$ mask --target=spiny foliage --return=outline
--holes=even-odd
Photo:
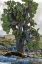
[[[22,41],[20,42],[24,42],[25,39],[27,43],[30,39],[30,36],[31,34],[34,39],[35,37],[36,42],[38,42],[39,38],[38,28],[37,30],[32,27],[36,27],[34,26],[37,25],[34,21],[33,18],[36,13],[37,7],[38,7],[38,3],[34,2],[32,1],[34,0],[22,0],[22,2],[25,2],[21,4],[20,2],[16,2],[12,0],[11,2],[11,0],[4,3],[7,5],[7,8],[3,9],[3,13],[1,19],[3,22],[2,26],[4,31],[6,31],[6,33],[9,33],[11,28],[12,28],[13,32],[12,31],[13,35],[20,37],[19,38],[18,40],[21,40],[18,42]],[[34,43],[29,42],[31,43],[28,43],[28,47],[31,48],[32,48],[33,44]],[[37,43],[36,43],[35,44],[34,50],[36,46],[36,44],[39,44]],[[30,26],[27,25],[30,24]],[[16,27],[17,25],[17,29]],[[23,29],[23,30],[22,31],[22,29]]]
[[[4,31],[6,31],[8,34],[11,28],[13,29],[14,28],[15,30],[13,30],[13,33],[14,35],[17,35],[17,34],[19,35],[19,34],[21,34],[19,31],[18,32],[15,25],[14,26],[12,25],[12,21],[14,21],[15,23],[13,23],[18,25],[22,21],[23,27],[24,25],[30,23],[30,26],[35,26],[37,24],[34,22],[33,17],[34,17],[34,15],[36,13],[37,7],[39,5],[36,2],[33,2],[33,0],[22,0],[23,2],[25,2],[24,4],[22,4],[18,2],[12,1],[10,0],[10,1],[5,2],[6,5],[7,5],[7,9],[5,8],[3,11],[5,12],[3,12],[2,17],[1,19],[3,22],[2,26]],[[28,28],[28,26],[25,27]],[[27,15],[29,13],[29,15]],[[31,18],[29,19],[29,17]],[[32,30],[33,28],[31,29]],[[30,32],[33,33],[33,32]],[[26,22],[26,21],[28,21]],[[36,32],[34,31],[34,32]],[[32,5],[31,5],[32,4]],[[31,6],[30,5],[31,5]],[[15,20],[15,21],[14,20]],[[15,21],[16,21],[16,22]],[[24,21],[25,21],[25,22]]]
[[[12,19],[15,20],[18,22],[18,21],[21,22],[22,21],[23,25],[25,20],[26,21],[30,17],[30,24],[31,24],[31,26],[35,26],[36,23],[34,23],[34,20],[32,18],[34,17],[34,15],[36,13],[37,7],[39,5],[36,2],[33,2],[33,0],[21,0],[26,3],[22,4],[20,2],[16,2],[12,0],[12,1],[11,0],[4,3],[7,5],[7,8],[3,9],[4,12],[3,12],[1,19],[3,22],[2,26],[4,31],[6,31],[6,33],[9,33],[10,29],[12,28],[12,25],[11,22],[12,22]],[[10,17],[8,17],[8,13],[10,13],[11,15]],[[33,5],[30,7],[31,4]],[[27,15],[29,13],[29,15]],[[30,2],[30,4],[29,3]],[[29,9],[30,8],[30,9]]]

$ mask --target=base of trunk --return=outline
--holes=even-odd
[[[17,52],[24,53],[24,42],[23,44],[24,40],[25,39],[18,38],[16,35],[15,39],[16,37],[16,44]]]
[[[22,53],[24,53],[24,45],[22,43],[18,43],[17,47],[16,45],[17,49],[17,52]]]
[[[23,58],[28,57],[27,55],[17,52],[9,52],[4,55],[5,56],[11,57],[9,56],[13,55],[18,56]]]

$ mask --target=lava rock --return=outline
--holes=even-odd
[[[24,58],[28,56],[18,52],[9,52],[4,55],[5,56],[11,57],[9,56],[13,55],[18,56]]]

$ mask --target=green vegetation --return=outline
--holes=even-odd
[[[4,38],[0,38],[0,43],[3,43],[6,47],[12,45],[14,45],[14,43],[15,45],[14,40],[9,40]]]
[[[38,6],[38,3],[35,2],[33,2],[33,0],[22,0],[22,2],[26,2],[21,4],[20,2],[16,2],[12,0],[12,1],[10,0],[10,1],[5,2],[5,5],[7,5],[7,9],[5,8],[5,9],[3,9],[3,14],[2,14],[1,19],[3,22],[2,26],[4,31],[6,31],[7,35],[10,32],[10,30],[12,28],[13,32],[11,33],[16,36],[16,42],[17,42],[17,44],[19,43],[24,43],[24,40],[26,40],[27,43],[28,43],[28,48],[31,49],[35,50],[35,51],[39,49],[39,41],[40,39],[39,39],[39,33],[38,33],[39,28],[37,30],[34,28],[36,24],[37,25],[34,21],[33,18],[36,13],[36,11]],[[8,42],[7,40],[2,40],[2,42],[4,42],[5,43],[5,45],[11,44],[13,42],[14,42],[9,40]],[[21,48],[20,49],[23,47],[23,44],[21,44],[21,46],[20,46]],[[29,41],[29,36],[31,35],[32,37],[30,37],[30,41]],[[27,25],[30,23],[30,26]],[[23,31],[22,31],[22,28],[23,28]],[[29,35],[28,38],[27,35]],[[21,31],[23,32],[21,33]],[[33,38],[33,40],[31,38]],[[16,26],[17,26],[17,29]],[[18,47],[18,44],[17,47]],[[13,22],[13,21],[15,21]],[[20,25],[22,25],[20,26]],[[27,31],[25,32],[25,31]],[[29,32],[27,33],[27,32]],[[25,33],[23,34],[23,33]],[[28,33],[30,33],[28,34]],[[24,34],[26,34],[24,35]],[[29,35],[29,34],[31,34]],[[35,40],[33,41],[33,40]],[[24,50],[22,49],[22,50]],[[20,51],[21,52],[21,50]],[[18,38],[17,37],[18,37]],[[1,40],[0,40],[1,41]],[[29,41],[29,42],[28,41]],[[25,45],[25,44],[24,44]],[[17,48],[18,49],[18,48]],[[23,52],[23,51],[22,52]]]
[[[0,55],[4,55],[6,53],[8,53],[1,50],[0,51]]]
[[[40,40],[39,43],[40,48],[42,48],[42,40]]]
[[[34,41],[30,41],[32,42],[28,43],[28,48],[31,50],[37,50],[41,48],[42,48],[42,41],[39,41],[39,45],[38,46],[38,42]],[[15,43],[11,40],[7,40],[7,39],[0,38],[0,42],[1,42],[6,46],[10,46],[10,44],[13,45],[17,44]],[[25,40],[24,45],[26,46],[27,45]]]
[[[39,57],[38,55],[35,55],[35,49],[37,52],[39,48],[37,47],[39,47],[38,44],[33,41],[29,43],[28,42],[28,47],[30,50],[34,50],[34,52],[28,52],[28,55],[31,57],[42,58],[42,52],[38,52],[40,53]],[[5,47],[10,46],[10,44],[16,45],[14,44],[17,44],[12,41],[13,40],[8,40],[6,39],[0,38],[0,42],[4,44],[5,46],[3,47],[7,46]],[[3,51],[5,50],[0,50],[0,55],[4,55],[7,51],[8,53],[8,50]],[[41,44],[42,46],[42,41],[39,41],[40,48],[42,48],[42,47]],[[27,45],[26,42],[25,40],[25,45]],[[34,46],[33,47],[33,45],[34,45]],[[41,56],[40,57],[40,55],[41,55]]]

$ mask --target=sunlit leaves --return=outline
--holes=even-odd
[[[19,37],[20,39],[22,35],[22,33],[18,30],[14,30],[13,33],[13,35],[15,35]]]
[[[10,7],[15,5],[17,3],[14,1],[8,1],[4,3]]]
[[[2,18],[1,19],[3,21],[3,24],[2,24],[3,29],[8,33],[10,31],[10,28],[13,28],[13,25],[15,25],[15,27],[13,31],[13,34],[18,36],[18,37],[21,37],[21,34],[20,31],[15,30],[16,28],[16,24],[18,25],[18,23],[22,21],[23,23],[22,24],[24,25],[25,24],[27,25],[29,22],[31,26],[35,26],[36,23],[34,21],[32,18],[34,17],[34,15],[36,13],[37,7],[39,5],[36,2],[33,2],[33,0],[21,0],[26,3],[22,4],[20,2],[11,1],[11,0],[4,3],[8,6],[7,9],[4,9],[4,11],[2,15]],[[26,29],[26,27],[27,27],[27,31],[29,29],[28,26],[25,26],[25,28],[24,29]],[[19,21],[17,24],[17,21]],[[30,11],[28,12],[28,10]],[[30,17],[30,19],[28,19]],[[28,15],[28,14],[30,14]],[[7,26],[5,27],[5,26]],[[30,9],[30,10],[29,10]],[[30,20],[31,19],[31,20]],[[15,21],[16,21],[16,22]],[[25,23],[24,23],[25,22]],[[23,23],[24,23],[24,24]],[[11,27],[12,26],[12,27]],[[14,30],[15,30],[15,31]]]
[[[4,31],[6,31],[7,35],[10,31],[10,26],[9,26],[5,23],[2,24],[2,26]]]
[[[33,43],[33,49],[36,51],[40,49],[39,42],[35,41]]]
[[[17,10],[15,8],[13,13],[15,17],[17,14]]]
[[[28,47],[29,49],[33,47],[33,43],[31,42],[30,42],[30,34],[34,37],[35,37],[36,42],[39,38],[38,28],[37,30],[33,28],[36,24],[32,18],[34,17],[34,15],[36,12],[38,4],[35,2],[32,1],[34,0],[21,0],[26,3],[21,4],[20,2],[16,2],[12,0],[5,2],[6,6],[7,4],[7,10],[6,7],[3,11],[3,13],[1,19],[3,22],[2,26],[4,31],[6,31],[7,35],[9,33],[11,28],[12,28],[13,32],[11,33],[16,36],[21,40],[21,38],[23,42],[25,38],[26,42],[29,42],[31,43],[28,43]],[[35,45],[35,47],[38,47],[36,45],[37,41],[34,45]],[[28,25],[30,22],[30,26]],[[16,26],[17,26],[17,27],[16,28]],[[23,30],[22,31],[22,29],[23,29]],[[18,41],[18,40],[17,39],[17,41]],[[34,49],[35,49],[35,48],[34,48]]]
[[[32,1],[34,0],[21,0],[24,2]]]
[[[5,2],[5,4],[10,5],[10,2],[12,1],[9,1]]]
[[[19,16],[17,14],[16,19],[17,20],[19,20]]]
[[[30,17],[33,18],[35,13],[36,13],[36,12],[38,5],[36,2],[32,2],[32,5],[30,11]]]
[[[38,31],[38,30],[40,28],[36,29],[32,27],[29,29],[29,30],[32,36],[32,38],[33,36],[35,40],[38,41],[39,41],[40,37]]]
[[[23,22],[24,18],[22,15],[20,18]]]
[[[17,35],[20,39],[22,35],[23,34],[19,31],[17,31]]]
[[[10,22],[4,22],[2,25],[4,31],[6,31],[7,35],[10,31],[10,27],[11,29]]]
[[[34,13],[31,12],[30,15],[31,19],[32,18],[34,17]]]
[[[6,12],[7,14],[7,9],[3,9],[5,14]]]
[[[35,23],[33,19],[31,19],[30,25],[34,27],[36,24],[37,26],[36,21]]]
[[[3,13],[2,16],[1,20],[4,22],[7,22],[8,21],[7,16],[7,15]]]
[[[28,2],[28,0],[21,0],[24,2]]]
[[[13,10],[15,12],[13,12],[16,19],[17,20],[21,20],[19,21],[24,20],[23,14],[23,10],[22,6],[18,1],[17,4]]]
[[[29,50],[32,50],[33,46],[33,44],[31,40],[29,44],[28,42],[28,46]]]
[[[7,18],[7,14],[3,13],[2,16],[1,21],[2,19],[3,23],[2,26],[4,31],[6,31],[7,35],[9,33],[11,26],[10,20]]]
[[[38,42],[34,40],[35,41],[30,41],[30,43],[28,43],[28,46],[29,50],[35,50],[36,51],[40,49],[39,42]]]
[[[16,5],[16,2],[15,1],[11,1],[12,6]]]
[[[15,30],[11,33],[14,35],[17,35],[17,30]]]

